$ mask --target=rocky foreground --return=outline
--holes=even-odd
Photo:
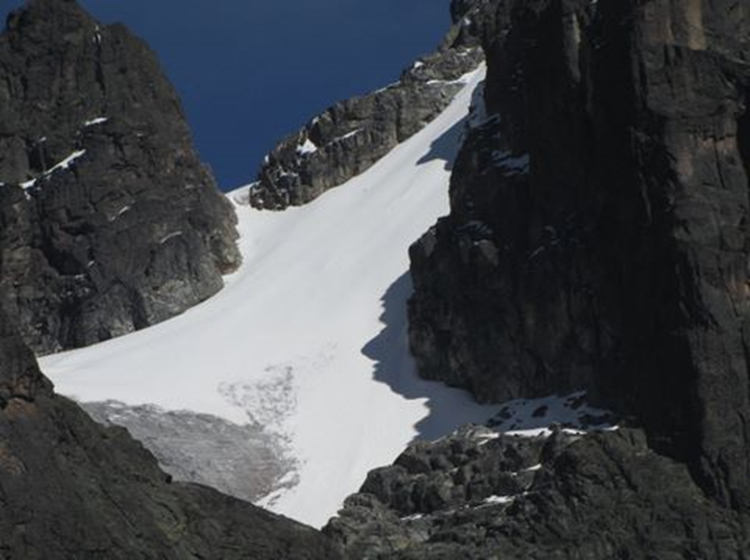
[[[341,558],[334,545],[314,530],[198,484],[172,483],[151,455],[122,428],[105,428],[95,423],[76,404],[54,393],[50,382],[38,371],[33,355],[17,335],[15,327],[3,316],[0,321],[0,514],[0,557],[7,559],[42,560],[203,558],[222,559],[295,559],[304,560]]]
[[[664,560],[722,558],[742,558],[743,551],[750,550],[750,542],[737,515],[707,498],[692,479],[686,467],[652,451],[642,430],[625,429],[583,436],[567,434],[562,428],[548,438],[501,436],[487,429],[467,429],[434,444],[416,443],[398,458],[393,466],[372,471],[359,493],[350,497],[341,512],[323,531],[344,546],[352,558],[367,560],[413,560],[430,559],[513,560],[649,558]]]

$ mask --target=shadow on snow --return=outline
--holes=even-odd
[[[428,414],[414,426],[417,432],[415,439],[433,440],[443,436],[466,423],[487,421],[499,408],[478,405],[467,392],[449,388],[441,382],[426,381],[418,376],[415,363],[408,346],[408,337],[407,302],[413,291],[411,278],[408,271],[395,281],[386,292],[382,299],[384,310],[380,318],[384,325],[383,330],[362,349],[363,354],[375,362],[374,380],[387,384],[396,393],[407,399],[426,399]]]
[[[434,160],[442,160],[444,163],[444,168],[449,171],[453,170],[453,165],[467,126],[467,117],[457,122],[449,129],[431,143],[429,151],[417,161],[417,165],[422,165]]]

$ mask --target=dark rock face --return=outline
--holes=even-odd
[[[164,76],[153,53],[121,25],[101,26],[69,0],[33,0],[24,8],[10,15],[0,42],[0,184],[0,288],[6,308],[20,319],[21,334],[40,353],[93,343],[162,321],[211,296],[222,287],[221,275],[239,265],[234,214],[196,153],[176,95]]]
[[[458,79],[478,66],[482,57],[470,19],[462,17],[472,8],[468,5],[454,13],[455,25],[439,51],[421,58],[410,68],[403,72],[398,82],[371,94],[338,103],[313,119],[303,128],[280,143],[267,157],[259,172],[257,182],[250,192],[250,203],[253,207],[275,210],[304,204],[368,169],[398,144],[415,134],[444,110],[463,86]]]
[[[154,458],[122,428],[104,428],[95,423],[73,403],[54,394],[50,384],[40,373],[30,352],[3,316],[0,325],[0,557],[11,559],[179,559],[188,558],[227,559],[340,559],[338,550],[316,531],[196,484],[169,483],[167,475],[160,471]]]
[[[394,466],[373,471],[359,493],[349,498],[340,514],[323,531],[345,546],[352,557],[365,560],[400,559],[544,560],[551,559],[599,560],[613,558],[704,559],[741,559],[750,548],[741,518],[706,498],[683,465],[651,452],[642,431],[630,429],[581,437],[558,432],[547,438],[492,437],[487,429],[467,429],[434,444],[416,444],[399,457]]]
[[[473,130],[454,169],[451,187],[452,212],[410,250],[416,294],[410,303],[410,340],[423,376],[470,388],[481,401],[494,401],[584,387],[644,424],[652,448],[686,463],[699,485],[722,504],[746,511],[750,506],[750,403],[748,387],[748,179],[750,120],[746,113],[749,74],[748,18],[733,15],[750,9],[748,2],[535,0],[485,3],[478,21],[488,65],[485,99],[488,120]]]

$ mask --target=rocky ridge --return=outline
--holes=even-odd
[[[530,440],[473,427],[434,443],[415,444],[390,467],[376,470],[325,531],[361,558],[558,558],[562,559],[657,558],[742,559],[749,549],[750,471],[748,352],[748,137],[747,105],[750,80],[748,2],[575,0],[456,0],[456,11],[473,6],[475,27],[488,63],[484,96],[452,173],[450,213],[410,249],[415,292],[409,304],[410,343],[422,376],[467,388],[484,403],[586,390],[595,403],[614,408],[624,419],[619,430],[575,436],[560,430]]]
[[[482,51],[478,49],[469,7],[452,9],[454,25],[438,51],[420,58],[401,74],[399,81],[373,93],[337,103],[313,119],[304,127],[279,143],[266,157],[249,197],[251,206],[263,209],[278,210],[307,203],[366,170],[396,146],[420,130],[446,108],[463,86],[459,78],[476,68],[482,59]]]
[[[167,319],[216,293],[223,286],[222,275],[239,265],[234,214],[196,153],[176,94],[164,76],[155,55],[122,25],[100,25],[72,0],[34,0],[8,16],[6,28],[0,39],[0,290],[5,308],[18,319],[24,339],[40,354],[80,346],[111,338]]]

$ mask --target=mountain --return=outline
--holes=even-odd
[[[317,526],[326,522],[323,535],[194,484],[169,482],[152,457],[120,429],[96,426],[73,403],[55,395],[9,323],[0,330],[0,430],[0,497],[9,507],[0,512],[0,550],[33,557],[48,548],[63,557],[76,551],[128,550],[152,556],[337,557],[365,559],[743,559],[750,550],[747,335],[748,233],[748,9],[745,0],[638,1],[634,0],[453,0],[454,29],[442,50],[407,69],[398,85],[333,107],[271,152],[256,183],[228,195],[238,215],[242,264],[221,292],[173,320],[88,348],[43,358],[42,369],[106,423],[130,425],[180,477],[201,479]],[[71,179],[90,162],[88,144],[75,145],[48,170],[6,185],[22,204],[35,207],[47,181]],[[65,27],[68,15],[85,18],[72,3],[38,1],[11,20],[8,35],[37,9]],[[247,465],[258,465],[256,489],[247,489]],[[87,115],[89,128],[108,124],[109,115]],[[16,226],[4,230],[9,238],[27,230]]]
[[[62,394],[74,397],[97,417],[129,428],[151,448],[174,476],[207,483],[314,526],[323,526],[372,469],[393,460],[415,437],[438,438],[469,422],[484,422],[497,410],[476,404],[467,392],[420,380],[406,342],[406,302],[412,291],[408,270],[408,248],[448,207],[448,180],[474,95],[485,74],[482,67],[463,78],[462,90],[448,108],[419,132],[387,154],[369,170],[306,205],[275,212],[249,207],[250,186],[227,195],[237,208],[243,264],[219,294],[175,319],[92,347],[44,357],[40,363]],[[185,414],[177,433],[170,418]],[[258,478],[256,488],[249,488],[249,480]]]
[[[122,25],[102,26],[71,0],[34,0],[8,17],[6,29],[0,38],[0,289],[4,306],[18,319],[23,337],[38,354],[91,344],[163,321],[220,291],[223,275],[239,266],[234,213],[196,153],[176,93],[165,78],[154,54]]]

